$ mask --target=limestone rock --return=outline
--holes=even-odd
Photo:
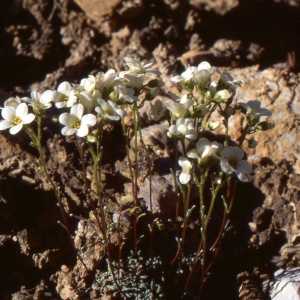
[[[191,5],[198,9],[203,9],[209,11],[213,11],[218,14],[223,15],[227,14],[226,13],[239,5],[239,0],[229,0],[231,1],[225,0],[214,1],[200,0],[189,0],[190,5]]]
[[[274,273],[275,277],[274,280],[271,282],[270,297],[273,300],[298,300],[299,298],[300,284],[300,269],[298,266],[297,268],[293,268],[285,271],[281,269]]]
[[[119,0],[74,0],[81,9],[85,12],[88,17],[89,18],[97,22],[100,18],[105,16],[106,15],[111,15],[114,11],[117,6],[123,1]]]

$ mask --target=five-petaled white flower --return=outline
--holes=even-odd
[[[120,117],[125,117],[127,116],[127,112],[124,110],[119,108],[117,104],[111,100],[105,101],[101,98],[98,98],[97,100],[100,105],[95,108],[95,111],[100,114],[104,119],[113,120],[115,121],[120,119]]]
[[[165,104],[166,104],[167,109],[171,112],[173,117],[177,118],[181,118],[185,117],[189,110],[189,109],[193,104],[194,103],[193,100],[189,99],[186,93],[181,98],[176,101],[171,100],[167,100]]]
[[[125,104],[126,102],[133,103],[134,101],[138,101],[139,99],[138,97],[134,96],[134,90],[130,88],[125,88],[124,86],[120,85],[114,87],[114,95],[113,97],[117,104]]]
[[[102,94],[102,97],[107,97],[113,90],[114,86],[122,83],[120,78],[117,75],[117,74],[114,69],[111,69],[106,72],[107,73],[99,72],[96,76],[96,84],[95,88]]]
[[[178,120],[177,118],[176,124],[171,125],[169,128],[169,133],[180,138],[184,138],[185,137],[189,139],[194,140],[197,138],[197,132],[194,125],[194,120],[189,118],[183,119],[185,118],[179,118]]]
[[[251,100],[246,103],[237,103],[246,110],[246,114],[248,115],[261,116],[270,116],[272,115],[271,111],[265,108],[261,108],[261,102],[257,100]]]
[[[28,107],[26,103],[21,103],[16,108],[12,106],[7,106],[2,109],[2,115],[3,119],[5,119],[0,122],[0,130],[4,130],[8,128],[10,128],[9,132],[12,134],[16,134],[17,133],[22,129],[23,125],[24,124],[28,124],[32,122],[35,118],[35,115],[31,113],[28,114]]]
[[[58,86],[57,91],[54,92],[54,97],[53,101],[55,102],[55,106],[58,108],[68,107],[72,107],[77,101],[77,91],[73,88],[69,82],[63,82]]]
[[[186,158],[182,156],[180,156],[178,160],[178,164],[182,167],[182,171],[179,176],[179,180],[182,184],[186,184],[190,181],[191,177],[192,166],[190,161]]]
[[[80,137],[83,137],[87,135],[89,131],[89,127],[95,126],[96,122],[96,116],[92,114],[87,114],[83,116],[84,109],[83,105],[79,103],[75,105],[71,108],[70,113],[64,113],[59,116],[59,122],[65,126],[61,131],[63,135],[69,136],[70,135],[75,134]]]
[[[39,109],[47,109],[51,107],[53,105],[49,102],[53,101],[53,100],[55,96],[55,92],[48,90],[44,92],[41,94],[35,90],[31,92],[31,98],[27,97],[24,97],[20,99],[23,101],[29,103],[29,105],[33,106]]]
[[[244,153],[242,149],[236,146],[232,147],[224,147],[224,148],[221,152],[221,156],[219,157],[221,169],[227,174],[231,174],[235,172],[239,180],[246,182],[251,181],[252,178],[251,178],[250,174],[252,170],[250,163],[244,160],[242,160]]]
[[[132,89],[137,93],[138,93],[142,90],[144,81],[145,81],[146,77],[145,75],[133,73],[128,74],[122,73],[120,73],[120,77],[123,77],[126,81],[126,85],[129,86],[127,87]]]
[[[188,152],[187,155],[190,158],[196,159],[200,162],[201,161],[205,162],[212,156],[217,157],[217,153],[222,145],[216,142],[211,142],[207,139],[205,138],[201,138],[196,144],[196,149],[193,149]]]
[[[146,64],[135,58],[133,58],[125,57],[124,60],[127,65],[129,68],[129,72],[132,73],[141,74],[145,74],[146,72],[151,73],[158,75],[162,75],[160,71],[149,68],[153,63],[150,63]]]

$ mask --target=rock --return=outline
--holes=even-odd
[[[87,17],[95,21],[95,22],[100,21],[98,20],[106,15],[112,15],[117,6],[122,3],[122,0],[74,0],[75,3],[86,13]]]
[[[218,14],[220,15],[224,15],[231,10],[239,5],[239,0],[220,0],[216,1],[198,0],[189,0],[189,4],[194,7],[198,9],[203,9],[209,11],[213,11]]]
[[[251,100],[258,100],[262,103],[261,106],[270,110],[273,113],[269,120],[275,122],[275,128],[267,131],[257,131],[252,137],[258,141],[258,145],[255,149],[251,149],[244,145],[245,150],[249,156],[249,160],[253,162],[257,162],[266,157],[276,163],[278,163],[284,159],[288,161],[293,167],[295,172],[300,174],[300,159],[299,155],[300,149],[300,130],[298,124],[298,115],[300,112],[300,90],[298,86],[300,81],[296,74],[290,73],[286,70],[270,68],[262,71],[259,70],[259,66],[253,66],[253,67],[241,69],[236,69],[228,71],[234,79],[243,79],[242,87],[238,88],[235,98],[237,102],[247,102]],[[244,119],[242,114],[238,113],[230,118],[229,133],[233,141],[237,141],[240,136],[239,129]],[[221,127],[216,133],[223,133]]]
[[[271,281],[270,296],[271,300],[299,300],[300,284],[300,269],[298,266],[297,268],[293,268],[288,270],[279,269],[281,270],[276,271],[274,275],[275,277],[273,281]]]
[[[155,212],[160,212],[164,216],[168,216],[174,211],[176,195],[174,191],[173,180],[171,175],[163,177],[157,175],[153,175],[152,180],[151,193],[152,209]],[[141,187],[140,192],[138,196],[143,198],[149,211],[150,209],[150,190],[149,181],[150,180],[146,179],[143,186]]]

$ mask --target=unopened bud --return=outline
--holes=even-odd
[[[52,122],[54,123],[58,123],[58,118],[59,117],[55,116],[53,117],[52,118]]]
[[[130,209],[129,208],[129,213],[132,215],[139,215],[142,211],[140,207],[134,207]]]
[[[221,124],[217,121],[208,121],[205,125],[205,126],[208,130],[213,131],[217,129],[220,125]]]
[[[172,133],[168,132],[167,131],[167,136],[170,138],[174,138],[174,135]]]
[[[259,130],[264,131],[268,131],[266,130],[273,129],[275,127],[275,123],[274,122],[264,121],[260,123],[259,123],[256,128]]]
[[[86,138],[87,140],[87,142],[94,143],[98,142],[97,141],[97,137],[96,136],[92,134],[88,134]]]

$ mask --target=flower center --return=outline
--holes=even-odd
[[[229,157],[228,160],[228,162],[233,169],[236,169],[238,166],[238,160],[234,157]]]
[[[80,119],[76,118],[75,118],[72,123],[72,128],[74,128],[79,129],[81,125],[81,123]]]
[[[114,109],[109,106],[106,106],[104,109],[105,112],[110,116],[111,116],[115,115],[115,111],[113,110]]]
[[[65,96],[61,98],[60,102],[66,102],[70,99],[66,96]]]
[[[17,125],[21,123],[22,123],[22,119],[21,118],[16,116],[17,117],[14,117],[12,121],[13,125]]]
[[[143,74],[145,73],[143,67],[140,65],[134,65],[136,66],[131,66],[130,68],[130,72],[137,74]]]

